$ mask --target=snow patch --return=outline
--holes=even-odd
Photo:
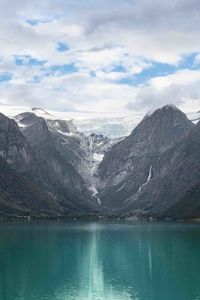
[[[29,126],[20,122],[17,122],[18,126],[21,128],[27,128]]]
[[[102,161],[104,157],[104,154],[94,153],[93,155],[93,159],[98,162],[98,163]]]
[[[120,138],[129,135],[142,119],[144,115],[143,113],[141,114],[136,114],[128,116],[112,118],[103,118],[79,119],[75,119],[74,122],[79,131],[82,132],[88,136],[93,133],[95,132],[97,134],[101,134],[110,138]]]
[[[67,136],[71,136],[69,137],[74,136],[77,134],[70,132],[71,133],[64,132],[60,130],[56,130],[61,134]]]

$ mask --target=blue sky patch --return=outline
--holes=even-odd
[[[27,23],[32,26],[36,26],[39,22],[38,20],[34,19],[30,19],[26,20]]]
[[[5,82],[7,82],[11,80],[12,78],[12,74],[10,73],[0,73],[0,83]]]
[[[42,78],[42,76],[38,76],[36,75],[35,77],[34,75],[30,81],[27,81],[27,83],[37,83],[41,82]]]
[[[161,76],[165,76],[173,73],[176,69],[176,67],[171,65],[159,63],[153,63],[152,61],[152,65],[150,68],[144,69],[141,73],[137,74],[133,74],[131,75],[127,74],[127,77],[122,79],[118,81],[118,83],[123,84],[125,84],[135,86],[145,83],[152,78]]]
[[[58,75],[56,76],[61,76],[66,74],[70,74],[74,73],[78,71],[77,67],[72,63],[73,64],[57,65],[52,65],[49,69],[46,74],[49,76]]]
[[[61,52],[65,52],[69,50],[70,48],[67,43],[62,42],[58,42],[57,46],[56,50],[57,48],[57,51]]]
[[[197,53],[192,53],[192,54],[184,56],[179,65],[174,65],[162,63],[155,62],[151,62],[152,66],[148,68],[143,70],[141,73],[137,74],[133,74],[131,75],[127,73],[127,77],[117,81],[118,83],[123,84],[134,86],[145,83],[151,79],[152,78],[162,76],[166,76],[172,74],[177,71],[182,69],[199,70],[200,68],[200,64],[196,60]],[[122,72],[126,73],[126,69],[122,65],[118,65],[113,68],[112,72]]]
[[[153,62],[152,67],[145,69],[140,73],[138,74],[137,75],[138,80],[142,82],[142,81],[146,81],[149,80],[154,77],[165,76],[172,73],[176,70],[176,67],[172,65],[160,63],[154,63]]]
[[[10,81],[12,78],[12,74],[10,73],[0,73],[0,83]]]
[[[181,62],[181,67],[184,68],[195,70],[199,69],[200,65],[198,62],[197,64],[196,57],[199,54],[197,53],[191,53],[191,54],[184,56],[182,61]]]
[[[52,19],[48,18],[50,19],[46,18],[48,19],[27,19],[26,22],[27,23],[32,26],[36,26],[41,23],[47,23],[52,21]]]
[[[28,67],[34,66],[38,66],[43,65],[47,62],[44,60],[39,60],[30,56],[26,55],[24,56],[15,56],[15,64],[19,66],[30,66]]]
[[[94,78],[95,76],[96,78],[96,72],[94,71],[90,71],[90,76]]]
[[[122,65],[121,64],[114,66],[114,68],[112,70],[112,72],[119,72],[126,73],[126,68]]]

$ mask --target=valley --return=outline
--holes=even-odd
[[[37,217],[57,217],[85,215],[89,214],[123,216],[129,215],[141,218],[147,217],[162,218],[189,218],[198,217],[200,212],[199,186],[200,182],[200,129],[199,124],[196,120],[190,121],[184,113],[174,106],[167,105],[147,115],[132,130],[130,136],[113,138],[95,133],[87,134],[78,130],[72,120],[57,119],[44,110],[36,108],[9,118],[2,114],[0,116],[0,152],[2,167],[0,190],[0,196],[1,215],[12,216],[21,214]],[[23,195],[16,185],[11,182],[20,180],[23,191]],[[11,180],[4,176],[5,172],[9,172]],[[35,199],[30,200],[33,194]],[[29,190],[33,190],[30,195]]]

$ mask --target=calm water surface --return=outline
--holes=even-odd
[[[132,299],[139,300],[200,300],[200,225],[192,225],[163,223],[151,224],[142,224],[110,222],[106,223],[62,222],[40,222],[38,223],[14,223],[0,224],[0,300],[88,300],[128,300]]]

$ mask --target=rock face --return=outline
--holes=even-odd
[[[154,199],[160,205],[154,206],[153,210],[157,215],[182,218],[189,217],[196,217],[200,215],[200,166],[200,121],[180,143],[176,144],[171,150],[166,153],[166,157],[168,161],[168,169],[166,173],[161,175],[158,182],[152,182],[152,186],[149,192],[149,196]],[[155,196],[155,192],[153,193],[158,187],[160,180],[160,193]],[[165,168],[167,167],[167,162],[163,161]],[[165,211],[166,203],[168,208]],[[162,198],[162,201],[158,200]]]
[[[161,109],[157,110],[149,116],[146,116],[138,126],[133,130],[132,134],[117,144],[106,154],[104,159],[100,165],[96,176],[99,178],[99,196],[105,207],[114,213],[129,212],[134,210],[140,212],[146,211],[150,205],[152,206],[150,198],[145,205],[141,204],[141,198],[148,187],[152,185],[152,180],[160,177],[160,173],[165,174],[169,167],[171,157],[167,153],[180,141],[187,136],[190,131],[194,126],[180,110],[172,106],[166,106]],[[163,161],[167,162],[164,165]]]
[[[16,116],[16,118],[26,139],[29,143],[31,147],[39,156],[45,165],[48,178],[48,191],[52,193],[61,204],[70,212],[92,211],[96,207],[93,207],[93,202],[91,193],[88,189],[86,183],[76,168],[81,164],[81,159],[84,155],[83,151],[80,147],[80,142],[77,137],[71,136],[68,124],[63,121],[46,121],[42,118],[37,116],[32,113],[24,113]]]
[[[162,218],[162,216],[176,219],[179,218],[198,218],[199,220],[200,212],[200,180],[199,182],[190,188],[176,203],[161,215]]]
[[[96,196],[97,192],[93,178],[93,174],[104,155],[104,152],[110,148],[116,141],[103,136],[102,135],[92,134],[88,137],[83,134],[78,132],[71,121],[55,120],[44,119],[32,113],[24,113],[15,117],[20,127],[23,134],[26,138],[34,151],[38,153],[47,167],[48,178],[50,179],[49,185],[50,187],[54,186],[59,187],[62,185],[62,189],[66,189],[67,186],[74,203],[77,198],[77,207],[81,207],[85,202],[95,209],[99,209],[99,200]]]
[[[11,217],[12,216],[23,216],[25,215],[39,217],[43,217],[50,216],[54,217],[65,214],[65,211],[61,205],[49,194],[44,192],[35,184],[25,176],[16,172],[15,170],[10,167],[6,161],[0,158],[0,217],[3,216]]]
[[[32,158],[31,148],[30,146],[23,135],[19,130],[17,123],[13,120],[11,120],[2,114],[0,114],[0,156],[3,158],[13,167],[20,170],[22,172],[28,169],[29,169],[33,156]]]
[[[42,216],[75,215],[94,213],[117,215],[127,214],[143,216],[154,216],[162,218],[185,218],[200,217],[200,123],[195,125],[187,119],[186,115],[173,106],[167,105],[144,118],[128,137],[121,139],[111,139],[99,134],[93,133],[87,136],[77,131],[72,121],[57,120],[50,117],[47,112],[43,112],[44,117],[37,116],[32,112],[24,113],[17,115],[13,121],[0,113],[0,215],[25,215]]]
[[[16,122],[12,120],[1,114],[0,115],[0,157],[4,159],[9,165],[19,173],[25,174],[30,179],[35,181],[35,183],[40,184],[42,181],[44,185],[47,181],[47,175],[45,165],[38,153],[36,153],[20,130]]]
[[[19,184],[19,191],[23,189],[24,197],[28,202],[24,201],[22,206],[16,207],[17,211],[33,214],[39,214],[39,210],[30,209],[32,206],[37,208],[42,207],[43,199],[49,199],[49,205],[54,202],[54,214],[84,214],[90,212],[95,212],[97,204],[94,200],[92,194],[83,178],[79,173],[76,168],[81,162],[85,152],[81,149],[79,138],[66,135],[69,131],[71,127],[61,121],[62,132],[52,130],[55,124],[50,123],[48,129],[48,122],[32,113],[25,113],[19,115],[15,118],[18,124],[14,121],[1,114],[0,117],[0,155],[4,163],[14,172],[13,179],[17,173],[16,184]],[[17,186],[15,190],[11,184],[6,191],[7,183],[7,176],[6,172],[4,177],[2,173],[1,192],[1,197],[5,200],[5,195],[7,195],[6,199],[8,199],[17,200],[22,193],[20,195]],[[32,197],[27,198],[28,190],[32,193]],[[13,193],[9,196],[8,190]],[[47,215],[51,211],[47,209]],[[37,206],[37,201],[41,204]],[[14,197],[15,191],[17,195]],[[10,200],[7,202],[12,203]]]

